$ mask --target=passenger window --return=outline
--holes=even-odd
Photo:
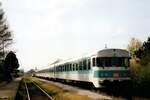
[[[63,64],[63,71],[65,71],[65,66]]]
[[[71,70],[69,68],[69,64],[66,64],[67,68],[67,71]]]
[[[83,60],[83,70],[86,70],[87,68],[86,60]]]
[[[76,70],[80,69],[79,68],[78,66],[80,65],[76,64]]]
[[[83,65],[82,67],[82,61],[80,61],[79,64],[79,70],[82,70]]]
[[[74,70],[76,70],[77,65],[78,64],[74,63]]]
[[[74,72],[76,69],[76,64],[74,62],[73,67]]]
[[[68,70],[65,71],[69,71],[69,67],[67,63],[66,65],[66,69]]]
[[[67,71],[67,67],[68,66],[64,65],[65,67],[65,71]]]
[[[91,63],[89,58],[88,61],[88,69],[90,69],[91,64],[90,66]]]
[[[93,66],[95,66],[95,58],[92,59]]]
[[[70,71],[72,71],[72,67],[70,63],[69,65],[70,69],[69,67]]]
[[[72,64],[72,69],[74,72],[74,64]]]

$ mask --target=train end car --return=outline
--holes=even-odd
[[[130,57],[128,51],[121,49],[106,49],[99,51],[96,55],[92,56],[92,57],[93,79],[92,81],[95,87],[100,87],[104,85],[105,83],[110,82],[108,83],[117,82],[127,81],[131,80],[130,75],[129,65],[129,61]]]

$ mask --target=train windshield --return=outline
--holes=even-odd
[[[118,67],[128,67],[129,65],[129,58],[117,57],[108,57],[106,58],[102,57],[104,58],[97,57],[96,60],[96,65],[99,67],[113,67],[111,66]]]

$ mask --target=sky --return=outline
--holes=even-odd
[[[11,48],[15,49],[20,65],[20,69],[28,70],[36,67],[39,69],[50,67],[48,65],[57,59],[63,59],[72,58],[76,56],[89,54],[94,51],[104,49],[106,43],[108,48],[119,48],[126,49],[129,42],[132,37],[134,37],[142,41],[146,41],[148,36],[150,36],[150,4],[150,0],[0,0],[2,4],[3,9],[11,30],[12,30],[14,37],[14,43]]]

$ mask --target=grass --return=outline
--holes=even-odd
[[[35,82],[49,94],[55,99],[53,100],[92,100],[94,99],[90,98],[86,95],[79,95],[76,91],[70,90],[66,90],[62,88],[52,84],[47,83],[43,81],[41,81],[35,78],[32,78]],[[123,100],[121,98],[113,97],[112,96],[112,100]],[[106,99],[96,99],[99,100],[108,100]]]
[[[46,90],[46,92],[50,94],[54,99],[55,100],[93,100],[87,96],[79,95],[74,91],[71,91],[65,90],[59,87],[52,84],[51,85],[47,83],[37,80],[34,79],[34,82],[35,80],[37,84],[45,90]]]

